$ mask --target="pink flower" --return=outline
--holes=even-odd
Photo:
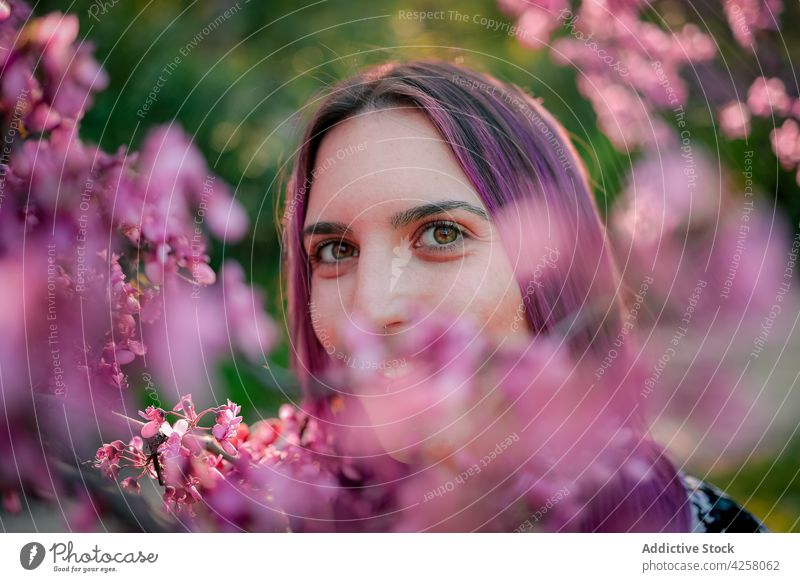
[[[202,499],[202,497],[198,489],[200,485],[200,479],[193,475],[189,476],[170,485],[166,485],[162,497],[162,507],[166,512],[171,510],[177,513],[184,513],[191,517],[195,515],[191,505]]]
[[[141,493],[141,487],[137,480],[133,477],[127,477],[120,482],[120,485],[124,491],[137,494]]]
[[[129,447],[134,453],[143,455],[144,447],[144,442],[140,436],[133,436],[129,442]]]
[[[2,499],[2,506],[4,510],[11,514],[17,515],[21,513],[22,507],[19,495],[16,491],[11,490],[3,492]]]
[[[777,78],[772,78],[768,79],[762,76],[757,78],[752,84],[748,91],[747,103],[754,115],[765,117],[769,117],[773,115],[784,115],[789,111],[791,104],[791,99],[788,95],[783,81]]]
[[[796,121],[792,119],[786,119],[781,127],[773,129],[770,134],[771,141],[773,150],[785,169],[792,169],[800,163],[800,127]]]
[[[548,13],[547,11],[538,7],[529,7],[519,18],[517,25],[516,36],[519,42],[524,46],[533,50],[543,48],[548,45],[552,33],[558,23],[555,14]]]
[[[150,421],[141,428],[141,436],[144,438],[151,438],[157,434],[166,420],[165,412],[161,408],[157,408],[149,405],[144,412],[139,411],[139,415]]]
[[[198,417],[196,413],[191,394],[187,394],[180,397],[180,401],[175,406],[172,410],[177,412],[182,410],[184,414],[189,421],[192,421]]]
[[[778,17],[783,9],[783,0],[724,0],[723,9],[734,37],[741,46],[749,49],[754,42],[754,33],[766,29],[776,29]]]
[[[732,139],[743,138],[748,136],[750,132],[750,123],[751,117],[750,112],[744,104],[738,101],[734,101],[727,104],[720,109],[718,116],[720,127],[722,132],[727,138]]]
[[[189,425],[185,419],[179,419],[172,428],[167,422],[162,427],[161,431],[167,435],[167,440],[158,447],[159,459],[163,466],[167,482],[173,485],[182,481],[185,477],[192,452],[184,445],[183,440]]]
[[[112,479],[116,479],[118,475],[120,463],[125,446],[123,442],[118,439],[109,444],[105,444],[97,450],[95,460],[95,466],[99,468],[106,476]]]
[[[237,450],[233,443],[236,437],[236,431],[242,420],[242,416],[236,416],[242,408],[229,400],[228,399],[227,404],[218,408],[216,414],[216,423],[212,429],[212,434],[220,443],[224,451],[233,456],[237,455]]]

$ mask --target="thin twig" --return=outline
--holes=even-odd
[[[112,414],[116,415],[133,423],[135,423],[143,427],[146,423],[137,419],[132,418],[128,417],[125,415],[115,411],[112,411]]]

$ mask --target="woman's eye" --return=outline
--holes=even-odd
[[[336,263],[348,258],[358,256],[357,250],[351,245],[345,242],[339,241],[332,241],[324,243],[317,247],[315,254],[317,261],[321,263]]]
[[[447,250],[449,247],[457,245],[463,240],[465,233],[453,223],[434,223],[425,228],[419,239],[419,245],[428,247],[434,250]]]

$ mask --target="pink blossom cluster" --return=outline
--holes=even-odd
[[[598,117],[599,127],[620,151],[629,151],[658,142],[667,130],[654,113],[663,110],[671,110],[685,106],[689,87],[681,75],[681,67],[706,62],[716,55],[714,40],[690,22],[675,30],[666,29],[642,17],[649,3],[638,0],[619,0],[608,2],[589,0],[580,3],[573,9],[568,2],[503,1],[499,4],[510,16],[518,18],[518,40],[531,48],[548,47],[552,57],[557,63],[578,68],[578,89],[591,103]],[[540,39],[534,46],[525,40],[530,38]],[[566,33],[554,35],[559,26]]]
[[[529,48],[547,48],[554,62],[576,67],[578,88],[594,107],[600,128],[619,151],[628,154],[636,150],[626,184],[607,216],[609,229],[629,297],[625,333],[618,336],[614,349],[635,344],[650,362],[639,397],[654,421],[654,430],[680,457],[703,466],[730,467],[753,456],[754,447],[766,452],[790,438],[795,425],[789,410],[798,403],[789,392],[794,371],[781,354],[797,349],[794,316],[800,307],[796,281],[796,260],[800,239],[775,211],[774,201],[760,192],[756,172],[770,146],[783,170],[794,172],[800,185],[800,102],[787,60],[793,47],[788,36],[781,36],[782,0],[722,0],[720,10],[691,3],[627,0],[583,0],[572,3],[500,0],[498,5],[524,29],[530,25],[541,41],[534,47],[523,29],[518,40]],[[747,149],[735,163],[740,171],[732,171],[704,147],[700,133],[703,124],[717,130],[723,138],[746,140]],[[608,356],[601,370],[619,365],[614,356]],[[769,132],[769,146],[752,140]],[[735,44],[715,31],[729,29]],[[694,90],[701,108],[686,101]],[[704,123],[708,110],[716,116]]]
[[[672,132],[673,118],[683,120],[691,83],[709,79],[711,87],[700,87],[703,97],[714,107],[721,134],[730,140],[746,138],[751,134],[753,116],[769,119],[773,126],[770,136],[772,149],[784,169],[797,172],[797,180],[800,185],[800,97],[790,95],[783,80],[773,74],[753,78],[748,71],[735,71],[733,58],[712,66],[718,51],[715,40],[690,20],[696,15],[689,6],[682,8],[672,3],[648,2],[637,0],[583,0],[574,7],[564,0],[499,0],[500,9],[517,21],[517,37],[521,44],[533,50],[547,48],[555,62],[578,69],[578,89],[591,103],[598,117],[598,125],[618,150],[623,152],[655,146]],[[740,60],[749,59],[759,37],[778,37],[783,0],[723,0],[720,12],[736,41],[746,52]],[[719,82],[723,77],[731,79],[731,91],[720,91]],[[710,22],[707,14],[702,22]]]
[[[725,136],[732,139],[748,137],[751,131],[751,121],[754,116],[769,119],[774,128],[770,132],[770,144],[782,167],[786,170],[796,172],[796,181],[800,185],[800,131],[798,123],[800,119],[800,98],[791,96],[787,91],[785,83],[780,78],[760,76],[753,81],[748,90],[745,103],[734,100],[724,105],[719,112],[720,128]]]
[[[276,342],[276,327],[263,308],[264,296],[246,282],[242,267],[227,260],[217,272],[209,263],[209,234],[225,242],[239,241],[248,228],[247,214],[228,188],[208,167],[189,136],[173,123],[147,132],[139,153],[122,146],[113,154],[80,139],[80,123],[96,92],[106,87],[109,78],[92,56],[93,45],[78,38],[78,17],[59,13],[34,18],[25,2],[10,0],[0,8],[0,232],[0,296],[7,307],[0,316],[0,370],[4,392],[2,411],[10,429],[0,436],[0,452],[31,461],[0,468],[0,488],[9,508],[19,508],[19,491],[50,498],[58,494],[58,480],[50,478],[47,455],[70,437],[80,450],[92,442],[87,412],[101,425],[115,422],[108,410],[129,408],[130,371],[146,367],[159,384],[185,380],[171,370],[214,370],[219,361],[237,352],[260,361]],[[190,320],[200,312],[221,314],[204,328]],[[174,341],[175,328],[192,337],[192,341]],[[173,340],[182,350],[167,350],[166,342]],[[115,459],[116,448],[110,448],[107,459]]]
[[[625,257],[622,269],[626,286],[631,292],[625,325],[637,330],[636,345],[651,363],[640,390],[641,402],[658,428],[657,434],[681,457],[697,464],[730,467],[753,456],[760,443],[781,446],[797,426],[791,411],[798,406],[790,388],[793,365],[780,355],[798,349],[794,318],[800,310],[800,295],[796,283],[796,258],[800,248],[800,237],[774,210],[772,201],[760,196],[754,185],[738,196],[734,176],[697,143],[687,149],[674,141],[665,141],[658,150],[647,151],[636,163],[610,214],[610,234],[620,257]],[[759,152],[751,150],[742,161],[745,171],[750,171]],[[630,346],[636,339],[627,333],[618,341]],[[768,454],[771,446],[765,446],[760,454]]]
[[[481,336],[475,322],[444,313],[418,311],[418,324],[408,336],[376,342],[364,325],[349,325],[345,349],[356,358],[382,358],[403,353],[410,366],[399,375],[385,376],[378,367],[363,370],[333,363],[324,380],[327,391],[298,405],[283,404],[276,418],[244,424],[238,405],[231,402],[196,413],[188,395],[170,411],[151,407],[139,413],[146,421],[128,445],[116,440],[97,449],[95,466],[129,492],[144,490],[142,479],[159,484],[163,507],[190,529],[236,531],[676,531],[686,526],[686,498],[673,466],[637,420],[631,391],[640,378],[633,367],[597,382],[554,341],[541,340],[536,345],[499,347]],[[200,424],[205,417],[214,417],[213,427]]]
[[[247,440],[249,433],[247,426],[241,424],[242,417],[234,416],[240,408],[230,401],[223,405],[196,413],[191,395],[184,395],[171,411],[151,406],[138,414],[148,422],[141,424],[140,434],[131,438],[127,445],[118,439],[97,449],[94,465],[111,479],[118,479],[120,470],[131,470],[136,474],[125,477],[120,483],[124,490],[137,493],[141,491],[140,479],[147,476],[154,478],[164,487],[163,506],[191,512],[191,505],[201,498],[201,490],[212,487],[214,480],[223,478],[223,471],[228,471],[232,465],[222,457],[237,457],[240,445]],[[279,431],[267,422],[265,431],[256,425],[255,431],[261,438],[251,440],[242,450],[250,449],[261,452],[276,439]],[[215,414],[215,424],[210,428],[200,426],[200,422],[208,414]]]
[[[122,489],[130,493],[142,493],[142,479],[151,480],[160,487],[163,509],[198,530],[246,528],[267,531],[281,531],[289,528],[290,520],[314,505],[312,495],[324,495],[324,486],[333,487],[333,476],[322,470],[315,454],[324,450],[316,421],[288,404],[281,407],[279,418],[262,419],[252,424],[243,424],[239,406],[229,400],[225,404],[196,412],[191,395],[187,394],[170,411],[152,406],[138,413],[146,422],[128,419],[140,429],[126,444],[119,440],[103,445],[95,453],[95,465],[107,478],[118,481]],[[203,424],[213,417],[213,425]]]

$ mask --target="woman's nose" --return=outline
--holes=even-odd
[[[410,260],[398,253],[396,247],[388,246],[362,250],[359,257],[356,280],[356,286],[353,296],[352,311],[361,315],[367,325],[371,327],[373,332],[379,334],[396,332],[405,325],[408,313],[408,286],[404,281],[404,272],[408,269]]]

